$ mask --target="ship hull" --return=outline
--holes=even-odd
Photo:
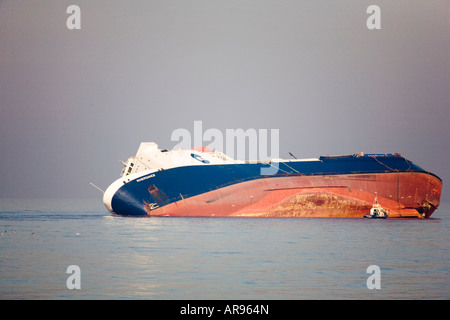
[[[278,173],[271,175],[260,175],[262,164],[188,166],[159,171],[134,177],[119,179],[109,187],[104,196],[104,203],[112,213],[120,215],[136,215],[190,217],[316,217],[339,218],[362,218],[369,213],[376,198],[390,218],[429,218],[439,205],[442,186],[442,181],[437,176],[424,170],[402,157],[324,158],[314,162],[291,162],[278,164]]]
[[[381,173],[379,174],[362,174],[304,177],[275,178],[261,179],[230,186],[178,201],[160,208],[152,209],[148,204],[145,208],[148,215],[158,216],[225,217],[315,217],[338,218],[361,218],[369,213],[376,196],[381,206],[388,212],[389,218],[429,218],[439,204],[440,180],[433,176],[423,173]]]

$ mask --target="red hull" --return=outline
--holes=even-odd
[[[381,206],[387,211],[389,218],[399,218],[410,217],[429,218],[439,204],[442,185],[442,181],[433,175],[417,172],[403,172],[393,173],[311,176],[282,177],[261,179],[237,184],[185,199],[153,210],[147,209],[148,214],[154,216],[198,216],[219,217],[224,216],[239,217],[319,217],[360,218],[369,213],[376,196]]]

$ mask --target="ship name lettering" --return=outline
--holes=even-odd
[[[150,178],[155,177],[155,174],[151,174],[151,175],[140,178],[135,181],[140,182],[142,181]]]

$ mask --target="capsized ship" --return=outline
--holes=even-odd
[[[107,209],[113,214],[122,215],[170,216],[189,217],[199,216],[210,217],[325,217],[362,218],[370,212],[376,198],[390,218],[429,218],[439,205],[442,186],[442,180],[434,174],[425,170],[399,154],[358,154],[335,156],[323,156],[307,159],[273,159],[269,161],[246,161],[234,160],[222,153],[203,147],[187,150],[183,149],[173,150],[159,149],[155,142],[142,142],[135,156],[128,159],[123,168],[121,177],[111,184],[104,193],[103,201]]]

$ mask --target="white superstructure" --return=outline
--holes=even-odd
[[[121,176],[124,177],[132,174],[150,170],[156,170],[167,169],[175,167],[194,165],[221,164],[236,164],[243,163],[245,162],[232,159],[221,152],[213,151],[206,148],[196,148],[189,150],[179,149],[175,150],[159,149],[157,144],[153,142],[142,142],[139,147],[136,156],[130,157],[124,165]]]

